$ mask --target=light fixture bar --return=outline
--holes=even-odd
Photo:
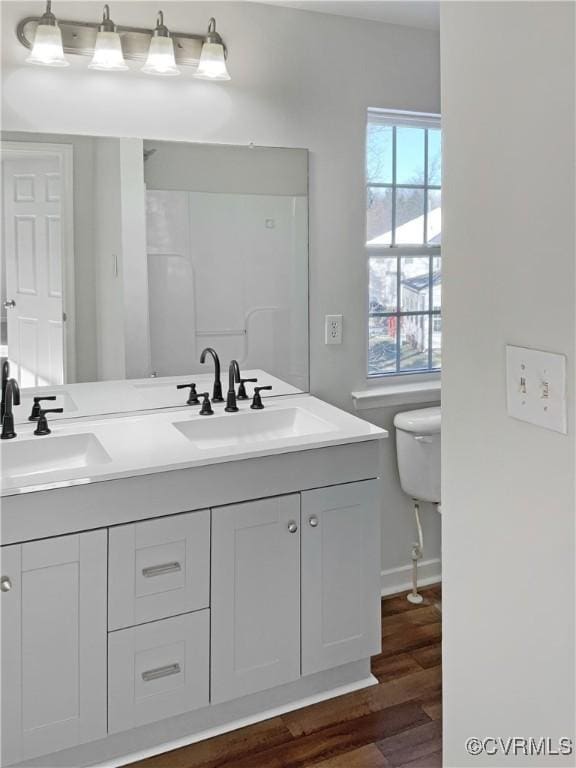
[[[96,39],[100,23],[70,21],[58,19],[58,25],[61,31],[63,48],[65,53],[93,57]],[[154,30],[141,28],[116,26],[116,30],[122,41],[122,50],[126,60],[146,61]],[[174,43],[174,52],[177,65],[196,67],[199,63],[203,44],[206,39],[206,34],[183,33],[170,30],[172,39]],[[22,19],[17,26],[17,37],[21,44],[28,49],[32,48],[37,26],[40,21],[40,15]],[[226,48],[223,43],[226,54]]]

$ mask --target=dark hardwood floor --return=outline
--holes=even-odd
[[[372,671],[379,681],[379,685],[305,708],[202,742],[132,764],[132,768],[310,768],[441,768],[441,616],[438,606],[441,599],[440,585],[423,590],[424,602],[416,607],[408,603],[404,595],[382,599],[383,653],[372,660]]]

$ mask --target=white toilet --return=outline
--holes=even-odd
[[[441,491],[441,407],[428,408],[399,413],[395,416],[397,460],[401,486],[405,493],[414,500],[414,508],[418,537],[412,548],[413,578],[413,588],[407,599],[413,603],[421,603],[423,599],[417,588],[417,565],[423,554],[423,537],[419,514],[421,501],[435,503],[440,512]]]
[[[441,407],[434,407],[399,413],[395,416],[397,460],[401,485],[405,493],[415,500],[431,502],[439,504],[441,500],[440,492],[441,416]]]

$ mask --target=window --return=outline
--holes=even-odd
[[[367,209],[366,242],[369,271],[368,374],[371,377],[440,370],[441,365],[441,134],[439,117],[409,113],[368,110],[366,157]]]

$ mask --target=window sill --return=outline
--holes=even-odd
[[[401,405],[439,402],[441,398],[441,379],[420,382],[407,382],[383,384],[364,390],[356,391],[351,393],[355,409],[362,410]]]

